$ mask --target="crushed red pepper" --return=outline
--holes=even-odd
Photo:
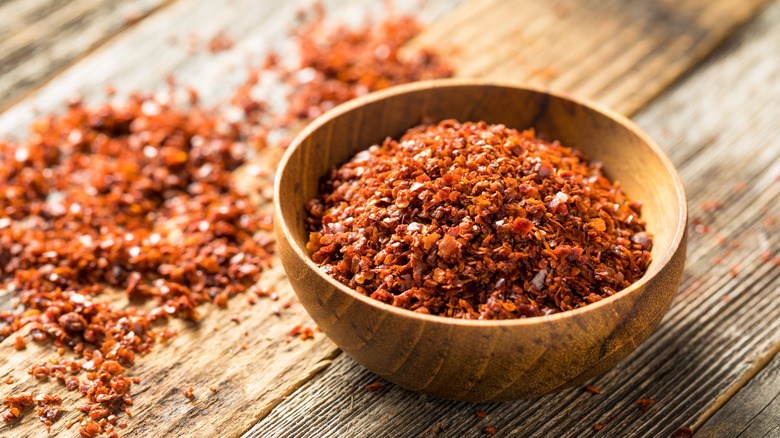
[[[383,382],[375,382],[365,386],[365,389],[370,390],[368,391],[376,392],[380,390],[383,386]]]
[[[647,412],[649,406],[655,403],[655,399],[645,398],[644,399],[640,399],[636,401],[639,410],[643,412]]]
[[[495,435],[495,434],[497,430],[495,426],[487,426],[482,429],[483,433],[490,435]]]
[[[686,427],[682,427],[676,431],[672,434],[672,438],[690,438],[693,436],[693,432],[690,428]]]
[[[487,414],[484,410],[480,409],[479,409],[474,413],[480,418],[484,418],[488,415]]]
[[[321,196],[307,203],[310,237],[307,248],[322,271],[358,292],[386,303],[417,312],[466,319],[508,319],[546,315],[577,308],[613,295],[641,278],[649,264],[652,239],[639,216],[642,203],[628,200],[617,183],[611,183],[602,175],[600,163],[588,162],[581,152],[538,138],[532,129],[521,132],[504,126],[448,120],[435,125],[423,125],[412,129],[398,140],[389,139],[356,155],[351,161],[331,171],[321,184]]]
[[[163,341],[176,332],[153,327],[175,317],[198,321],[197,305],[210,302],[225,307],[228,297],[246,291],[270,263],[271,239],[260,224],[268,219],[235,187],[230,172],[243,163],[246,148],[235,125],[198,107],[182,108],[137,95],[122,107],[104,105],[93,109],[73,101],[64,114],[35,121],[29,141],[20,144],[0,143],[3,156],[14,158],[0,165],[0,253],[0,286],[14,292],[19,301],[20,310],[0,313],[0,340],[29,325],[34,342],[52,341],[54,348],[71,351],[83,359],[75,362],[35,364],[27,372],[38,379],[59,378],[69,390],[79,390],[90,403],[82,406],[89,415],[80,430],[88,436],[109,432],[101,419],[133,403],[129,394],[132,381],[123,375],[124,367],[134,364],[135,355],[147,353],[157,340]],[[151,310],[115,307],[103,296],[122,290],[133,303],[153,302]],[[55,418],[59,408],[44,408],[46,418]],[[87,378],[65,377],[65,372],[76,374],[83,368]]]
[[[21,417],[23,413],[33,405],[34,401],[34,396],[30,393],[18,393],[4,398],[3,404],[8,408],[2,415],[3,419],[8,422],[13,421]]]
[[[318,116],[325,111],[341,103],[369,92],[408,82],[452,76],[453,69],[437,50],[427,48],[401,52],[402,46],[421,31],[421,24],[411,16],[393,14],[378,24],[369,21],[359,28],[350,28],[343,24],[335,27],[326,27],[323,8],[316,6],[312,17],[305,18],[294,34],[300,54],[300,62],[296,70],[290,71],[270,63],[287,75],[289,83],[294,91],[288,97],[288,110],[277,120],[280,125],[285,126]]]
[[[584,388],[587,392],[589,392],[596,395],[600,394],[600,390],[594,386],[588,385]]]

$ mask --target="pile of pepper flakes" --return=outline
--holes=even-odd
[[[76,357],[32,365],[27,372],[37,379],[57,378],[67,391],[78,391],[88,400],[76,408],[84,413],[76,423],[81,437],[118,436],[117,430],[128,426],[120,417],[122,412],[130,413],[132,385],[140,379],[126,377],[126,368],[134,363],[136,355],[148,353],[156,343],[176,334],[165,327],[165,320],[175,317],[198,321],[197,306],[210,302],[226,307],[229,297],[253,288],[261,271],[271,263],[271,216],[259,212],[233,181],[231,172],[245,161],[248,148],[265,147],[267,132],[293,128],[330,107],[373,90],[415,80],[449,76],[453,71],[438,53],[426,49],[399,56],[400,47],[422,29],[413,17],[391,15],[377,26],[366,25],[354,31],[343,26],[325,27],[321,8],[314,17],[304,21],[291,37],[298,43],[301,60],[296,70],[282,66],[272,54],[260,69],[251,69],[247,82],[239,86],[228,104],[243,111],[242,121],[197,106],[197,90],[189,88],[190,105],[175,105],[173,79],[170,97],[163,101],[135,94],[126,105],[88,107],[74,101],[62,115],[51,115],[32,124],[29,140],[21,144],[0,142],[0,289],[10,290],[16,298],[15,311],[0,312],[0,342],[27,326],[34,341],[55,347],[61,356],[71,351]],[[5,421],[15,421],[37,401],[40,420],[49,427],[61,416],[60,395],[21,393],[5,397]],[[287,108],[279,114],[269,113],[267,104],[251,96],[263,70],[271,71],[292,86]],[[115,305],[117,292],[126,294],[132,306],[123,309]],[[311,329],[293,328],[302,340],[314,335]],[[25,349],[24,338],[16,336],[15,347]]]
[[[521,132],[499,125],[450,121],[414,128],[398,140],[390,139],[356,155],[351,161],[333,170],[321,186],[321,196],[307,204],[310,238],[308,249],[323,271],[361,293],[388,304],[422,313],[468,319],[508,319],[546,315],[580,307],[612,295],[640,279],[649,264],[652,239],[640,217],[641,203],[628,200],[619,187],[603,177],[599,163],[589,161],[578,151],[537,138],[533,130]]]
[[[89,108],[75,102],[60,116],[51,116],[36,122],[26,143],[0,145],[3,161],[0,171],[0,287],[13,291],[21,312],[1,312],[0,341],[28,325],[33,341],[50,341],[62,356],[69,350],[84,360],[34,365],[29,373],[40,380],[52,376],[60,380],[68,391],[80,391],[89,402],[78,407],[84,412],[80,433],[88,437],[111,432],[118,420],[115,414],[132,404],[130,390],[133,382],[125,374],[124,368],[133,364],[136,354],[148,352],[158,339],[170,335],[161,323],[172,316],[198,321],[197,306],[208,301],[226,307],[228,298],[256,284],[261,271],[270,265],[270,216],[259,211],[235,185],[230,172],[245,161],[246,147],[239,137],[237,127],[195,106],[184,109],[136,95],[126,105]],[[149,310],[115,307],[106,295],[114,291],[124,291],[132,304],[154,303]],[[12,398],[6,400],[11,415],[5,419],[18,418],[22,410]],[[40,415],[49,424],[55,420],[60,409],[49,408]]]

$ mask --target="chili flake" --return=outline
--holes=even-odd
[[[593,426],[593,430],[595,431],[599,431],[603,429],[606,425],[606,423],[601,423]]]
[[[477,416],[481,418],[485,418],[487,415],[487,414],[484,410],[480,409],[479,409],[475,412],[476,416]]]
[[[417,312],[467,319],[507,319],[546,315],[581,307],[613,295],[641,278],[649,264],[652,239],[639,216],[642,203],[629,201],[619,186],[603,177],[600,163],[588,162],[581,152],[538,138],[532,129],[522,132],[502,126],[447,120],[435,125],[423,125],[412,129],[398,140],[388,139],[356,155],[351,161],[331,171],[321,184],[320,197],[307,203],[309,235],[308,250],[322,271],[362,294],[392,305]]]
[[[380,390],[383,386],[383,382],[375,382],[365,386],[365,389],[370,390],[368,391],[376,392]]]
[[[490,435],[494,435],[496,432],[496,427],[494,426],[487,426],[482,429],[483,433]]]
[[[14,348],[17,350],[21,350],[26,349],[26,344],[23,337],[21,336],[16,336],[14,344]]]
[[[637,400],[636,402],[638,405],[638,409],[643,412],[647,412],[648,408],[651,404],[655,403],[655,399],[645,398],[643,399]]]
[[[600,390],[597,388],[593,386],[589,385],[587,385],[584,389],[589,392],[596,395],[600,394]]]
[[[693,436],[693,432],[690,428],[686,427],[682,427],[673,433],[672,438],[690,438]]]
[[[191,386],[186,389],[185,389],[183,393],[185,397],[189,398],[193,397],[193,391],[194,391],[192,386]]]

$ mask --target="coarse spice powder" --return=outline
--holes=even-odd
[[[310,237],[307,247],[314,261],[327,274],[363,294],[392,305],[421,313],[468,319],[508,319],[546,315],[581,307],[612,295],[638,280],[649,266],[652,238],[640,217],[641,203],[627,199],[618,182],[610,182],[602,173],[600,162],[589,162],[582,152],[539,138],[533,130],[519,131],[505,126],[447,120],[437,124],[414,127],[398,140],[389,139],[356,155],[350,162],[332,170],[321,183],[320,196],[307,204]]]

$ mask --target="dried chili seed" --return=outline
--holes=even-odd
[[[654,399],[645,398],[636,401],[639,410],[643,412],[647,412],[648,407],[656,401]]]
[[[672,434],[672,438],[690,438],[693,436],[693,432],[690,428],[686,427],[682,427],[676,431]]]
[[[365,386],[365,389],[370,390],[368,391],[376,392],[380,390],[383,386],[382,382],[375,382]]]
[[[494,426],[487,426],[482,429],[483,433],[490,435],[494,435],[496,432],[496,427]]]
[[[429,314],[466,319],[508,319],[538,316],[574,309],[607,298],[640,279],[649,265],[652,239],[640,217],[641,203],[629,200],[618,186],[605,178],[598,163],[590,163],[581,152],[538,138],[532,129],[522,132],[499,125],[446,120],[436,125],[420,125],[397,140],[390,139],[356,155],[347,163],[333,170],[321,181],[320,196],[307,204],[310,238],[307,247],[314,262],[328,275],[367,296],[398,307]]]
[[[600,390],[597,388],[593,386],[589,385],[587,385],[584,389],[589,392],[593,394],[600,394]]]
[[[475,412],[476,416],[477,416],[481,418],[485,418],[487,415],[487,414],[484,410],[480,409],[479,409]]]

